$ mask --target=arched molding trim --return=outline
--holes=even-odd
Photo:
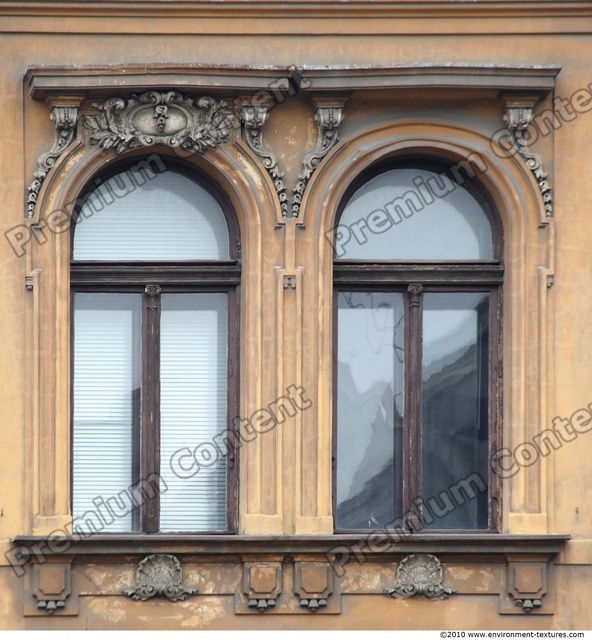
[[[303,301],[304,309],[325,309],[324,314],[313,314],[303,319],[303,325],[314,324],[309,333],[315,344],[308,344],[313,360],[306,366],[305,385],[318,388],[317,419],[323,448],[319,453],[318,472],[324,486],[319,492],[331,497],[331,465],[332,383],[333,231],[344,199],[357,178],[375,164],[406,156],[429,156],[459,167],[471,159],[486,169],[476,172],[475,178],[488,193],[499,216],[503,230],[505,270],[503,300],[503,375],[502,446],[511,450],[521,442],[529,441],[540,429],[548,426],[548,416],[553,415],[548,393],[551,383],[549,362],[553,350],[549,288],[554,279],[554,220],[547,217],[537,181],[521,158],[501,158],[492,151],[489,132],[476,131],[441,120],[416,120],[406,119],[362,131],[338,144],[324,159],[312,177],[302,205],[300,223],[306,228],[301,235],[302,251],[314,254],[315,271]],[[547,488],[552,481],[552,460],[542,459],[539,464],[524,468],[511,479],[504,479],[502,489],[503,503],[502,530],[508,532],[529,530],[544,533],[548,530],[547,513]],[[325,514],[331,514],[331,506],[327,503]]]
[[[169,148],[156,146],[119,155],[76,141],[60,156],[40,190],[34,217],[26,222],[30,239],[25,251],[27,294],[26,334],[27,354],[27,384],[30,391],[26,421],[27,438],[31,445],[27,453],[27,468],[34,471],[25,479],[29,511],[34,514],[31,533],[46,534],[70,523],[70,511],[70,421],[71,417],[70,306],[69,276],[71,249],[71,215],[77,200],[94,178],[105,174],[121,160],[143,162],[152,156],[177,160],[178,156]],[[182,159],[185,165],[216,183],[225,194],[235,214],[241,241],[240,254],[243,267],[241,282],[241,349],[240,366],[241,394],[240,415],[250,415],[262,405],[261,374],[264,358],[262,354],[262,303],[264,274],[260,256],[270,249],[265,245],[276,229],[277,211],[274,189],[261,179],[262,169],[242,145],[225,145],[202,155],[187,152]],[[243,513],[257,513],[263,489],[260,479],[261,449],[257,442],[245,444],[241,452],[240,479],[239,532],[244,530]],[[275,453],[268,450],[267,455],[275,462]],[[248,361],[249,376],[244,373]]]

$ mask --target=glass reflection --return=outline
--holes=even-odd
[[[404,384],[404,317],[403,294],[375,292],[338,292],[338,353],[337,454],[337,527],[343,529],[357,529],[374,528],[391,522],[401,509],[402,447]]]
[[[487,528],[488,436],[488,402],[489,396],[488,351],[489,333],[488,329],[489,295],[485,293],[426,293],[424,297],[422,387],[422,475],[424,510],[424,529],[464,529]]]
[[[334,244],[335,257],[339,259],[392,260],[472,260],[493,258],[492,237],[490,223],[480,204],[471,193],[461,186],[468,179],[462,174],[455,179],[454,169],[439,173],[423,169],[401,168],[384,172],[365,183],[351,198],[344,210],[335,233]],[[474,179],[478,168],[471,172]]]

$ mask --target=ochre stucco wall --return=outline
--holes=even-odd
[[[394,145],[415,135],[451,140],[490,158],[490,182],[499,186],[496,200],[504,226],[507,277],[504,304],[503,443],[513,447],[592,403],[592,291],[589,286],[592,182],[587,173],[592,112],[582,113],[535,144],[553,189],[554,221],[541,220],[536,182],[520,160],[502,161],[490,153],[487,137],[502,126],[503,109],[496,92],[421,90],[354,92],[345,106],[340,145],[311,182],[300,222],[279,220],[272,183],[243,142],[195,161],[201,168],[225,174],[240,166],[245,172],[232,194],[243,236],[241,407],[245,415],[270,402],[292,382],[305,385],[315,409],[292,430],[272,431],[241,452],[240,532],[247,535],[331,535],[331,364],[330,315],[318,300],[331,304],[330,255],[323,243],[340,190],[362,165],[365,152],[379,154],[380,136]],[[288,600],[273,613],[236,615],[234,591],[241,591],[241,564],[238,555],[210,558],[211,567],[186,550],[184,584],[199,584],[201,595],[181,603],[132,601],[118,592],[133,585],[136,562],[123,557],[101,565],[97,559],[75,558],[72,573],[79,615],[23,616],[25,581],[14,574],[4,556],[18,535],[45,535],[68,522],[70,493],[67,354],[68,336],[67,241],[53,236],[47,246],[35,246],[18,258],[4,239],[0,242],[0,333],[0,380],[4,403],[0,420],[0,628],[276,628],[395,628],[579,629],[592,627],[590,607],[592,555],[592,434],[584,433],[502,484],[502,532],[506,534],[570,534],[550,572],[546,611],[536,614],[501,615],[505,576],[503,564],[455,556],[445,559],[445,581],[458,587],[460,593],[442,602],[388,600],[381,591],[395,580],[393,558],[353,565],[339,581],[341,606],[336,614],[290,614]],[[149,10],[117,1],[106,14],[89,4],[84,11],[67,2],[61,14],[44,3],[16,3],[0,8],[0,111],[3,115],[0,170],[2,178],[1,233],[23,222],[26,194],[38,157],[50,148],[54,137],[47,104],[31,99],[23,80],[29,66],[122,65],[315,65],[476,64],[561,66],[554,90],[534,111],[551,108],[553,96],[567,98],[591,84],[592,8],[585,2],[561,3],[544,11],[536,3],[502,2],[494,12],[485,1],[441,9],[428,1],[421,14],[406,3],[369,3],[358,10],[344,3],[315,3],[306,7],[270,2],[236,9],[230,2],[212,3],[209,12],[180,3],[157,3]],[[293,187],[304,156],[316,143],[314,108],[310,101],[293,97],[271,110],[263,137],[285,171],[288,190]],[[44,207],[61,202],[60,181],[102,161],[81,149],[58,167],[55,180],[46,186]],[[25,277],[44,264],[35,300],[25,288]],[[298,274],[298,292],[282,292],[283,275]],[[290,558],[285,559],[284,592],[294,577]],[[43,436],[49,423],[57,436],[51,442]]]

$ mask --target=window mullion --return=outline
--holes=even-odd
[[[161,288],[157,285],[146,285],[143,299],[142,348],[142,402],[140,463],[141,473],[140,481],[150,481],[159,478],[160,470],[160,340]],[[141,500],[141,530],[148,533],[158,532],[160,527],[160,516],[159,491],[148,500],[138,491],[137,499]]]
[[[138,387],[133,390],[132,399],[132,482],[133,486],[137,486],[142,477],[142,473],[140,449],[142,438],[141,430],[142,426],[142,370],[142,319],[143,311],[140,307],[139,312],[140,317],[136,325],[140,327],[140,334],[134,342],[134,354],[133,358],[134,374],[134,378],[140,381]],[[140,505],[134,505],[132,512],[132,528],[134,532],[142,529],[142,511]]]
[[[405,425],[405,449],[403,475],[404,480],[403,493],[403,512],[417,511],[417,500],[421,498],[421,389],[422,377],[421,373],[422,355],[422,326],[423,286],[419,284],[409,284],[407,291],[406,353],[405,364],[406,390]]]
[[[237,288],[229,289],[227,296],[228,304],[227,320],[228,324],[228,362],[227,366],[228,378],[228,391],[227,428],[230,434],[235,428],[234,419],[239,416],[239,350],[240,320],[238,308],[238,300],[239,292]],[[239,452],[231,447],[228,454],[227,471],[227,490],[228,494],[227,507],[227,528],[234,532],[238,525],[238,514],[239,495],[238,491]]]

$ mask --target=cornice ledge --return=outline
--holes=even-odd
[[[216,95],[233,96],[243,93],[253,93],[269,88],[272,83],[288,84],[294,67],[273,65],[228,65],[174,64],[155,63],[148,65],[137,64],[123,65],[70,65],[58,66],[40,65],[30,66],[25,74],[24,83],[32,99],[42,101],[53,95],[74,95],[82,97],[109,97],[154,89],[188,91],[195,93],[212,92]]]
[[[309,87],[308,91],[320,94],[327,92],[343,91],[435,88],[464,89],[532,92],[542,99],[555,87],[555,80],[561,69],[561,65],[528,65],[524,64],[502,65],[495,63],[449,63],[445,64],[419,63],[403,64],[360,66],[304,66],[299,68],[301,79]]]
[[[86,66],[32,66],[26,71],[25,84],[32,99],[44,101],[53,96],[108,97],[153,89],[199,92],[206,91],[218,97],[254,94],[263,90],[280,90],[295,84],[298,91],[312,95],[359,90],[371,90],[439,88],[530,92],[543,99],[552,90],[561,67],[557,65],[500,65],[492,63],[471,64],[467,63],[433,64],[426,63],[361,66],[302,66],[294,75],[294,67],[274,65],[265,66],[178,64]]]
[[[384,538],[379,541],[374,538],[384,532],[379,530],[365,534],[336,534],[332,536],[280,536],[153,534],[91,534],[85,539],[77,536],[71,537],[51,534],[47,536],[20,535],[11,540],[13,548],[10,553],[19,553],[21,558],[33,560],[40,554],[66,556],[89,555],[103,556],[130,555],[142,555],[154,553],[169,553],[191,555],[241,555],[246,553],[260,555],[295,553],[321,554],[327,557],[349,550],[356,550],[373,557],[395,557],[412,553],[431,553],[453,555],[491,557],[503,562],[510,555],[554,557],[570,539],[571,535],[555,534],[498,534],[494,533],[412,534],[387,545]]]
[[[563,18],[588,17],[592,15],[592,3],[588,0],[565,0],[561,2],[546,0],[459,0],[453,2],[442,0],[356,0],[352,1],[332,0],[264,0],[212,2],[201,2],[193,0],[178,0],[174,2],[158,0],[88,0],[84,3],[65,0],[55,2],[51,0],[19,0],[3,2],[0,8],[0,16],[23,16],[31,19],[47,17],[87,18],[102,17],[108,18],[135,17],[164,19],[189,17],[214,18],[218,17],[239,18],[266,18],[301,19],[305,11],[307,19],[332,17],[371,19],[376,17],[387,18],[489,18]],[[370,5],[373,12],[367,12]]]

